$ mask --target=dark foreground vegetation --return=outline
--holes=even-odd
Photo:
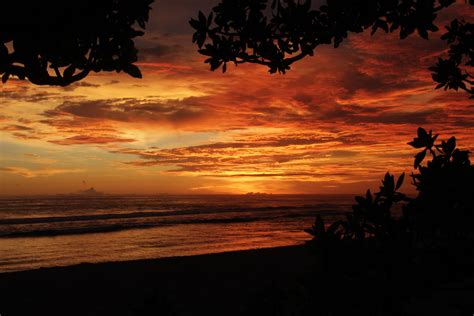
[[[383,180],[379,192],[373,194],[368,190],[365,197],[358,196],[354,198],[358,204],[353,205],[353,212],[347,214],[346,219],[335,222],[326,229],[323,219],[318,216],[312,229],[306,230],[315,237],[311,243],[318,244],[332,244],[336,245],[346,243],[353,245],[360,243],[369,243],[382,246],[394,245],[403,247],[440,249],[445,248],[457,248],[460,242],[474,242],[474,168],[469,161],[469,151],[456,149],[456,138],[452,136],[449,140],[436,143],[438,136],[419,127],[416,138],[408,145],[421,150],[415,157],[414,164],[415,172],[411,176],[418,195],[412,199],[399,192],[406,174],[401,175],[396,182],[394,176],[387,172]],[[404,203],[401,216],[395,216],[392,212],[392,207],[398,203]],[[431,156],[431,160],[422,165],[427,156]]]
[[[222,0],[207,16],[200,11],[197,19],[193,19],[189,22],[195,30],[193,40],[199,48],[198,52],[208,58],[204,61],[209,64],[212,71],[221,67],[224,73],[227,69],[227,64],[253,63],[266,66],[271,73],[279,72],[284,73],[290,69],[291,65],[316,54],[320,45],[332,45],[336,48],[351,34],[371,31],[372,35],[378,32],[399,33],[400,39],[404,39],[416,33],[422,38],[427,40],[440,30],[435,22],[440,14],[455,3],[464,2],[474,6],[474,1],[436,0],[329,0],[317,9],[312,5],[312,0]],[[465,5],[463,9],[467,16],[456,16],[446,28],[446,32],[441,37],[449,47],[448,54],[442,58],[430,69],[437,88],[463,90],[474,96],[474,82],[471,70],[474,65],[474,24],[470,23],[468,14],[469,6]]]
[[[221,68],[225,72],[228,64],[256,63],[268,67],[271,73],[288,71],[291,65],[315,54],[319,45],[332,45],[337,48],[351,33],[360,33],[365,31],[390,33],[399,32],[400,38],[404,39],[416,33],[425,40],[439,31],[436,21],[439,15],[457,2],[474,5],[474,0],[331,0],[316,9],[310,0],[222,0],[207,16],[199,10],[198,19],[191,19],[190,23],[195,32],[192,39],[198,46],[198,52],[208,58],[204,61],[210,64],[212,71]],[[142,78],[140,70],[135,64],[138,60],[138,53],[133,39],[142,35],[146,25],[153,0],[77,0],[61,1],[47,0],[41,1],[25,0],[21,1],[5,1],[0,6],[0,75],[3,83],[14,77],[39,85],[65,86],[84,79],[92,72],[124,72],[136,78]],[[472,69],[474,65],[474,26],[466,16],[454,16],[441,38],[448,45],[447,53],[430,69],[437,88],[463,90],[473,96],[474,92]],[[470,7],[466,5],[462,9],[467,11]]]
[[[318,216],[312,228],[306,231],[315,237],[309,243],[320,261],[325,277],[329,278],[329,283],[340,282],[342,288],[352,279],[360,284],[359,290],[365,292],[374,286],[386,294],[383,299],[375,301],[368,297],[357,294],[350,296],[370,310],[370,301],[379,314],[406,314],[402,302],[405,295],[405,303],[413,300],[412,293],[415,288],[421,296],[426,295],[433,306],[437,305],[437,299],[443,300],[447,296],[431,297],[429,293],[433,288],[451,283],[462,284],[473,276],[474,259],[474,168],[470,163],[468,151],[457,149],[455,137],[437,143],[438,136],[419,127],[417,136],[409,145],[422,151],[416,154],[414,162],[415,172],[410,175],[419,194],[413,199],[399,192],[405,177],[404,173],[395,182],[395,177],[387,173],[378,192],[373,194],[368,190],[365,197],[357,196],[353,211],[346,215],[346,219],[338,221],[326,227],[323,217]],[[443,313],[468,312],[473,313],[473,299],[463,301],[463,296],[459,293],[457,306],[446,307]],[[392,212],[396,203],[402,203],[402,213],[397,215]],[[376,285],[370,283],[376,279],[383,283]],[[432,157],[426,164],[422,164],[428,156]],[[325,311],[335,310],[330,305]],[[421,309],[420,314],[430,314]],[[442,310],[438,309],[433,313],[438,314]],[[453,293],[445,295],[458,295]]]
[[[474,173],[467,151],[457,150],[454,136],[447,141],[437,142],[437,136],[420,128],[417,137],[409,144],[422,151],[415,156],[415,173],[411,175],[418,192],[418,197],[409,198],[399,191],[404,179],[402,174],[397,180],[387,172],[379,192],[372,194],[369,190],[365,197],[356,197],[356,204],[344,220],[325,226],[323,218],[318,217],[314,226],[307,231],[315,237],[307,245],[177,258],[96,264],[82,264],[77,266],[0,274],[0,311],[2,315],[279,315],[471,315],[474,310],[474,288],[473,185]],[[403,204],[401,213],[393,212],[394,204]],[[432,159],[423,163],[428,155]]]

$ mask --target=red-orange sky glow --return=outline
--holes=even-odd
[[[414,137],[419,126],[440,133],[441,140],[455,135],[461,148],[474,149],[474,101],[464,92],[435,90],[429,69],[446,51],[446,44],[439,39],[449,18],[455,15],[474,16],[470,5],[458,3],[436,21],[441,30],[426,41],[415,35],[401,42],[396,34],[353,34],[337,50],[329,46],[318,48],[314,56],[294,65],[286,75],[270,75],[265,67],[250,65],[230,66],[227,73],[211,72],[191,42],[192,30],[187,23],[199,10],[208,11],[215,1],[180,0],[169,3],[162,1],[154,4],[146,35],[138,41],[143,79],[133,79],[124,74],[108,73],[95,74],[66,88],[35,86],[25,81],[11,80],[2,86],[0,94],[0,172],[1,194],[16,195],[70,193],[93,186],[98,190],[110,193],[150,194],[155,193],[188,194],[261,192],[272,193],[361,193],[376,186],[387,170],[396,174],[412,171],[414,150],[405,144]]]

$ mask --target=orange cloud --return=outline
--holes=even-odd
[[[18,167],[0,167],[0,172],[5,172],[14,174],[19,175],[26,178],[45,177],[61,174],[69,173],[73,173],[84,172],[84,169],[52,169],[54,168],[46,169],[39,169],[35,170],[26,168]]]
[[[78,135],[77,136],[69,137],[64,139],[52,140],[48,141],[55,144],[64,145],[73,145],[96,144],[120,143],[127,143],[136,141],[134,139],[124,138],[113,136],[104,135],[100,136],[94,135],[95,136],[83,135]]]
[[[8,126],[0,127],[0,130],[5,131],[29,131],[33,130],[33,129],[27,126],[21,125],[6,125]]]
[[[138,42],[143,59],[139,62],[145,76],[141,82],[120,76],[97,75],[66,89],[33,87],[15,82],[2,90],[3,116],[1,131],[16,136],[23,146],[33,140],[50,145],[81,145],[84,151],[102,148],[105,162],[114,153],[118,161],[124,162],[130,176],[141,176],[138,172],[154,170],[175,180],[197,178],[193,186],[196,190],[218,188],[226,192],[246,190],[287,193],[337,192],[338,188],[361,190],[369,184],[374,184],[388,170],[395,172],[410,171],[414,152],[406,143],[412,138],[418,126],[433,130],[445,138],[456,135],[462,148],[474,149],[474,104],[465,93],[436,91],[428,67],[446,52],[446,44],[439,40],[440,32],[427,42],[415,35],[401,42],[396,34],[353,34],[337,49],[327,46],[318,47],[315,56],[294,65],[286,75],[269,75],[265,68],[248,65],[231,66],[226,74],[209,72],[191,42],[187,23],[179,24],[176,16],[162,13],[169,9],[178,16],[195,13],[195,8],[184,10],[172,2],[166,3],[147,35]],[[440,21],[440,27],[462,8],[455,7]],[[16,169],[16,173],[32,174],[25,165],[23,170]],[[114,164],[103,171],[112,173],[118,166]],[[211,6],[211,0],[198,5]],[[72,161],[71,169],[81,162]],[[22,104],[30,104],[24,111]]]

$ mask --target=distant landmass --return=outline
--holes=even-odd
[[[106,194],[106,193],[98,191],[93,187],[90,188],[85,190],[81,190],[77,192],[73,193],[63,194],[59,194],[57,195],[64,196],[102,196]]]
[[[82,190],[77,193],[77,194],[84,195],[102,195],[106,194],[103,192],[96,191],[94,187],[92,187],[86,190]]]

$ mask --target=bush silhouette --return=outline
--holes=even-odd
[[[457,289],[467,285],[472,278],[472,266],[474,258],[474,167],[470,164],[468,151],[457,149],[455,137],[439,142],[438,136],[419,127],[417,136],[409,145],[421,151],[415,155],[414,163],[415,169],[411,176],[418,194],[411,199],[399,191],[405,177],[403,173],[398,179],[387,173],[378,192],[373,194],[368,190],[365,196],[358,196],[352,211],[343,219],[325,226],[324,217],[318,215],[312,228],[305,230],[314,237],[308,243],[309,249],[316,254],[313,274],[308,274],[308,281],[313,284],[312,291],[320,315],[340,315],[359,310],[371,315],[407,315],[423,313],[438,314],[438,307],[445,308],[452,314],[466,314],[472,310],[472,300],[470,295],[462,297],[462,291],[456,292],[456,299],[445,298],[446,289],[450,286]],[[432,299],[425,302],[418,297],[421,293]],[[438,303],[438,296],[432,293],[443,293],[442,299]],[[394,208],[398,203],[402,210]],[[411,313],[413,307],[416,312]]]
[[[405,208],[404,216],[407,220],[410,227],[426,240],[445,242],[468,238],[474,231],[473,225],[474,215],[474,168],[470,163],[468,151],[456,149],[456,138],[452,137],[448,140],[435,145],[438,135],[433,135],[420,128],[417,137],[409,144],[415,148],[422,149],[415,157],[414,166],[418,173],[412,175],[414,185],[419,193],[416,199],[412,201]],[[427,155],[431,155],[432,159],[425,166],[421,164]]]
[[[396,243],[400,246],[429,247],[441,247],[458,246],[459,242],[465,241],[470,242],[474,241],[474,168],[470,163],[468,151],[456,149],[456,137],[436,143],[438,136],[419,127],[416,138],[408,145],[423,150],[415,155],[414,167],[417,172],[411,175],[418,194],[415,198],[408,198],[405,194],[398,192],[404,180],[404,173],[395,181],[395,177],[387,173],[382,181],[382,185],[377,193],[373,194],[368,190],[365,197],[359,196],[355,197],[356,203],[353,207],[353,212],[346,215],[346,219],[335,222],[326,229],[323,218],[318,215],[314,226],[306,231],[313,236],[312,244],[318,244],[337,241],[348,241],[352,243],[374,241],[382,245],[389,243]],[[393,214],[392,207],[399,202],[404,202],[402,214]],[[427,155],[431,155],[431,160],[424,164]]]
[[[279,72],[284,73],[290,69],[290,65],[308,56],[312,56],[319,45],[332,44],[336,47],[351,33],[359,33],[369,29],[373,35],[379,29],[387,33],[398,31],[402,40],[416,31],[423,39],[428,39],[430,33],[438,31],[438,27],[434,23],[439,12],[452,5],[457,0],[329,0],[317,10],[312,8],[311,0],[296,1],[292,0],[222,0],[207,17],[200,11],[197,19],[191,19],[190,24],[195,30],[193,40],[199,48],[199,53],[208,57],[205,62],[210,64],[212,71],[222,66],[223,73],[227,68],[227,63],[254,63],[267,66],[271,73]],[[438,84],[436,88],[461,89],[474,95],[474,77],[465,70],[474,65],[474,24],[455,18],[447,28],[447,33],[442,36],[449,46],[448,58],[440,59],[436,65],[430,68],[433,73],[432,77]],[[470,0],[469,4],[474,6],[474,1]]]
[[[0,42],[0,74],[4,83],[12,76],[28,80],[37,85],[54,85],[65,86],[84,78],[91,72],[112,71],[125,72],[134,77],[142,77],[139,68],[133,64],[137,59],[137,51],[134,45],[133,38],[144,34],[137,28],[144,29],[148,18],[149,6],[154,0],[102,0],[34,1],[8,1],[1,5]]]

